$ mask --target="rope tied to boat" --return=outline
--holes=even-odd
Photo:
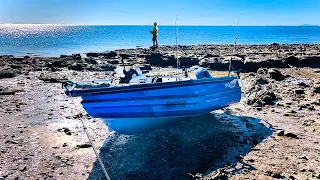
[[[75,102],[74,101],[73,97],[70,91],[69,90],[69,95],[71,98],[73,104],[77,113],[77,115],[81,122],[84,130],[91,146],[92,146],[94,152],[102,169],[104,174],[107,179],[107,180],[111,180],[105,168],[99,155],[98,154],[98,153],[94,145],[90,135],[89,134],[85,125],[82,118],[83,116],[78,109]]]

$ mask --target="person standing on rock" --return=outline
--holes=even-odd
[[[150,30],[150,33],[154,36],[152,38],[153,44],[153,48],[158,48],[158,39],[157,41],[158,35],[158,31],[157,22],[154,22],[154,26],[153,30]]]

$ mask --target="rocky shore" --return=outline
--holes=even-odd
[[[155,50],[142,48],[117,50],[109,52],[92,52],[84,54],[62,55],[58,57],[47,57],[31,56],[17,57],[9,55],[0,56],[0,179],[76,179],[102,179],[103,175],[78,119],[71,98],[67,97],[61,88],[61,82],[68,80],[114,79],[113,70],[123,64],[128,67],[140,67],[144,72],[153,69],[176,67],[176,52],[183,68],[198,65],[208,68],[216,76],[225,74],[231,58],[234,71],[241,69],[244,96],[241,102],[210,114],[188,119],[167,128],[159,129],[145,134],[130,136],[110,132],[101,120],[89,117],[81,107],[79,98],[74,100],[84,115],[85,122],[97,148],[101,147],[100,155],[112,179],[227,179],[320,179],[320,45],[300,44],[288,44],[282,45],[274,43],[269,45],[237,45],[235,54],[232,45],[209,45],[179,46],[177,53],[173,46],[162,46]]]

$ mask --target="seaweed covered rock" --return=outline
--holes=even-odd
[[[253,92],[253,93],[249,95],[247,102],[248,105],[258,106],[261,107],[267,105],[273,105],[274,103],[277,99],[276,95],[271,91],[269,90],[264,90],[266,89],[258,91],[257,92]]]
[[[64,74],[59,73],[55,72],[51,72],[53,73],[41,73],[38,78],[41,80],[42,80],[46,82],[54,83],[59,82],[63,82],[67,80],[68,79],[66,75]]]

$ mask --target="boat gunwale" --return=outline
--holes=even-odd
[[[210,78],[200,79],[194,80],[178,81],[162,83],[158,83],[152,84],[153,83],[141,84],[136,84],[128,86],[109,87],[90,89],[73,89],[69,91],[74,95],[72,96],[82,96],[82,93],[85,97],[87,94],[90,95],[113,94],[127,92],[143,91],[148,90],[152,90],[170,88],[178,87],[183,86],[190,86],[200,84],[207,84],[215,82],[220,82],[237,79],[237,77],[233,76],[232,77],[228,77]]]

